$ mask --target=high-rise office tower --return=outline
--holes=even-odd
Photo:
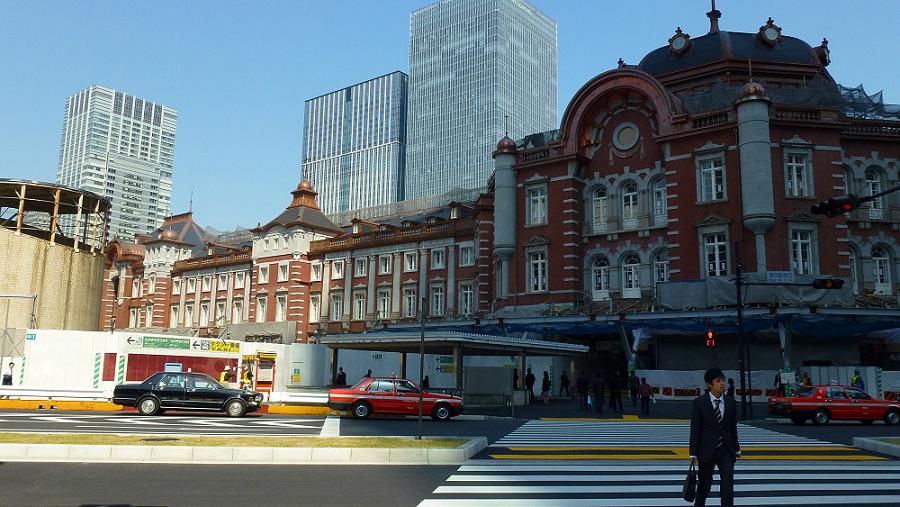
[[[403,199],[406,147],[407,93],[407,74],[397,71],[305,101],[304,126],[304,139],[302,171],[319,194],[318,203],[324,213],[329,214],[395,202]]]
[[[148,233],[159,227],[170,210],[177,111],[172,108],[123,93],[101,85],[94,85],[68,98],[66,104],[57,183],[94,192],[110,199],[112,204],[109,227],[109,237],[132,241],[135,234]]]
[[[526,135],[557,128],[557,32],[556,23],[523,0],[443,0],[410,13],[410,41],[409,116],[406,183],[406,200],[445,192],[457,188],[475,188],[485,186],[493,169],[491,154],[506,130],[504,117],[508,116],[509,136],[517,140]]]

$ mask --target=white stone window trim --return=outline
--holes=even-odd
[[[446,253],[444,247],[430,249],[430,255],[431,261],[430,269],[442,269],[446,267]]]
[[[622,261],[620,265],[621,269],[622,297],[628,299],[639,299],[641,296],[641,260],[639,255],[634,252],[627,252],[622,257]]]
[[[819,275],[819,259],[817,229],[814,223],[797,222],[788,224],[788,257],[790,264],[790,270],[794,273],[800,275]],[[806,259],[808,266],[803,267],[801,263],[798,270],[798,261],[803,262],[797,256],[802,253],[802,248],[805,244],[808,248],[808,259]],[[805,233],[808,234],[808,239],[803,239],[801,235]]]
[[[258,265],[258,284],[267,284],[269,280],[269,264]]]
[[[610,287],[610,276],[611,268],[609,260],[605,255],[597,255],[591,261],[590,273],[591,295],[593,301],[605,301],[610,299],[609,291]]]
[[[403,257],[403,273],[416,272],[418,269],[418,253],[414,251],[412,252],[404,252]]]
[[[309,323],[317,323],[320,321],[321,311],[321,294],[312,294],[310,296],[310,300]]]
[[[597,185],[591,190],[590,197],[591,221],[591,232],[596,233],[603,233],[607,231],[608,227],[608,222],[610,218],[609,209],[610,211],[609,202],[610,198],[608,188],[604,185]]]
[[[332,262],[331,279],[336,280],[343,279],[344,276],[345,262],[342,258],[341,260],[335,260]]]
[[[526,248],[525,256],[526,262],[526,291],[530,293],[546,293],[549,289],[549,258],[547,245],[539,245]]]
[[[784,150],[784,171],[785,197],[790,198],[814,198],[814,193],[812,162],[812,149],[790,148]],[[802,163],[798,163],[794,157],[802,157]],[[801,181],[799,185],[796,183],[798,173]]]
[[[311,281],[321,281],[322,279],[323,267],[323,263],[320,261],[313,261],[310,266],[310,273]]]
[[[698,204],[704,203],[719,202],[728,200],[727,169],[725,161],[725,152],[724,151],[695,156],[696,172],[696,179],[697,183],[696,188]],[[710,186],[712,194],[708,196],[704,194],[704,177],[708,175],[711,176]],[[719,193],[716,182],[717,181],[716,174],[717,172],[721,173],[721,197],[716,196]],[[709,161],[714,164],[707,168],[703,166]],[[718,166],[714,165],[716,161],[720,164]]]
[[[392,270],[393,259],[393,255],[388,254],[386,255],[379,255],[378,260],[379,266],[378,271],[379,275],[386,275],[391,274]]]
[[[525,212],[526,226],[536,226],[547,225],[548,221],[548,187],[547,183],[530,183],[525,185]]]
[[[715,276],[727,276],[731,274],[731,257],[733,253],[731,252],[730,237],[728,229],[728,224],[722,224],[718,225],[712,225],[699,228],[698,233],[698,250],[700,254],[701,273],[704,278],[709,278]],[[724,273],[711,275],[708,268],[707,236],[722,235],[724,239],[724,255],[725,269]],[[717,257],[717,263],[721,263],[722,259]]]
[[[363,277],[367,276],[368,266],[368,257],[353,258],[354,272],[354,277]]]
[[[459,243],[459,267],[465,267],[474,266],[476,258],[475,247],[474,242],[468,242],[464,243]],[[464,255],[464,252],[468,252],[468,259],[466,259],[467,255]]]

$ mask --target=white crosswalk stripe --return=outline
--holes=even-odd
[[[674,445],[686,445],[689,438],[690,425],[686,422],[668,422],[664,423],[612,421],[556,421],[532,420],[496,442],[491,447],[563,446],[574,445],[586,447],[644,446],[657,446],[670,447]],[[791,435],[739,423],[738,431],[742,445],[753,446],[841,446],[841,445],[814,439]]]
[[[572,461],[540,458],[541,448],[592,447],[662,447],[685,446],[688,439],[689,424],[685,422],[537,421],[528,422],[492,445],[485,455],[496,456],[504,448],[514,447],[525,453],[524,460],[470,459],[420,503],[420,507],[492,507],[683,506],[690,505],[681,498],[682,485],[688,468],[687,462],[667,462],[631,459],[624,461],[603,460],[602,455],[596,460]],[[781,461],[764,458],[759,460],[737,461],[735,471],[735,505],[900,505],[900,461]],[[740,424],[739,433],[743,447],[766,448],[767,455],[779,447],[795,449],[805,455],[813,447],[829,449],[822,452],[843,454],[854,449],[841,445]],[[707,505],[718,506],[718,479],[716,475]]]

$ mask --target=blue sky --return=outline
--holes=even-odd
[[[193,190],[193,207],[197,223],[222,229],[255,225],[276,216],[288,203],[300,177],[303,100],[396,70],[408,71],[408,12],[431,2],[423,0],[242,1],[158,1],[152,2],[0,0],[0,176],[55,182],[65,98],[96,82],[177,108],[179,113],[172,213],[186,211]],[[870,93],[884,89],[887,102],[900,103],[900,69],[895,60],[900,41],[900,7],[893,1],[794,0],[790,2],[719,0],[722,30],[753,32],[771,15],[786,35],[797,36],[815,46],[825,37],[829,38],[832,60],[829,71],[842,85],[864,84]],[[615,66],[618,57],[635,64],[649,51],[665,44],[677,25],[695,38],[708,32],[708,0],[664,1],[532,0],[533,4],[558,23],[559,78],[559,115],[572,96],[590,78]]]

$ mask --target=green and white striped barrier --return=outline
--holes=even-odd
[[[95,363],[93,377],[93,387],[95,388],[99,387],[100,380],[101,376],[102,358],[102,353],[95,353]]]
[[[24,385],[24,381],[26,362],[27,357],[23,355],[20,365],[19,370],[20,374],[19,383],[20,386]]]
[[[125,354],[120,354],[118,359],[117,378],[117,383],[124,383],[125,371],[126,358]]]

